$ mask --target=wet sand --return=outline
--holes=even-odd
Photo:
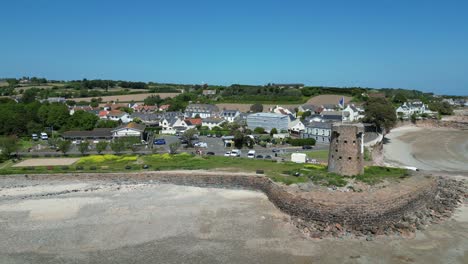
[[[402,127],[393,130],[385,137],[389,140],[384,146],[384,158],[386,163],[390,165],[403,166],[413,166],[423,170],[451,172],[468,172],[468,131],[451,129],[439,128]]]
[[[468,263],[468,206],[457,210],[455,217],[441,224],[429,226],[427,230],[416,233],[415,238],[387,237],[378,237],[371,241],[363,239],[331,239],[315,240],[305,237],[289,221],[289,217],[273,206],[264,194],[255,191],[192,187],[150,183],[128,184],[89,181],[79,182],[30,181],[23,179],[0,180],[0,263],[304,263]],[[74,192],[63,193],[64,189]]]

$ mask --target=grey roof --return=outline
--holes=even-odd
[[[306,118],[306,121],[309,121],[314,118],[319,118],[326,121],[341,121],[342,119],[342,115],[326,115],[314,114],[316,115],[312,115]]]
[[[302,104],[302,108],[305,110],[311,111],[315,111],[318,107],[319,106],[308,104],[304,104],[303,106]]]
[[[216,123],[220,123],[225,121],[224,119],[218,118],[206,118],[201,120],[203,121],[201,122]]]
[[[186,111],[187,112],[219,112],[219,108],[215,105],[209,104],[191,104],[187,106]]]
[[[95,128],[94,130],[88,131],[67,131],[63,133],[62,132],[62,137],[67,139],[74,138],[111,138],[112,136],[112,128]]]
[[[311,122],[308,124],[304,126],[311,128],[327,129],[331,129],[333,123],[331,122]]]

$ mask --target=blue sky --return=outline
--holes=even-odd
[[[38,76],[53,79],[113,79],[184,83],[233,84],[265,84],[271,82],[300,82],[310,85],[408,88],[438,93],[468,95],[468,1],[371,0],[290,1],[238,0],[103,1],[76,1],[17,0],[2,2],[2,13],[0,17],[0,77]]]

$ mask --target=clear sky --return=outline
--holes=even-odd
[[[55,1],[37,0],[2,1],[0,19],[0,77],[36,76],[51,79],[112,79],[183,83],[233,84],[265,84],[271,82],[300,82],[309,85],[409,88],[438,93],[468,95],[468,0],[443,0],[439,1],[423,0],[324,0],[320,1],[308,0],[183,0],[149,1],[59,0]]]

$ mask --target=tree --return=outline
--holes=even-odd
[[[273,128],[270,132],[270,136],[273,136],[274,134],[278,134],[278,132],[276,128]]]
[[[392,104],[385,98],[369,98],[369,99],[364,106],[365,110],[365,115],[364,122],[373,123],[379,128],[388,131],[396,124],[397,118],[395,110]]]
[[[144,105],[152,105],[150,106],[159,105],[163,101],[159,95],[152,95],[144,99]]]
[[[119,139],[116,139],[112,142],[111,142],[110,146],[112,151],[113,151],[117,154],[118,154],[125,150],[125,143],[122,139],[118,138]]]
[[[10,136],[8,137],[4,137],[0,138],[0,150],[1,156],[5,158],[5,159],[9,159],[9,158],[13,152],[14,153],[18,151],[19,147],[18,138],[17,140],[16,136]]]
[[[242,148],[242,147],[244,143],[244,135],[239,131],[235,131],[234,136],[234,140],[233,138],[234,144],[234,146],[239,149]]]
[[[78,149],[83,156],[89,149],[88,150],[89,146],[89,142],[85,141],[83,141],[78,145]]]
[[[118,121],[110,120],[99,120],[96,125],[96,128],[115,128],[120,125]]]
[[[249,148],[253,148],[255,143],[254,139],[251,139],[253,138],[249,136],[245,136],[244,138],[244,142],[247,147]]]
[[[28,89],[25,91],[24,92],[22,96],[21,101],[26,104],[33,102],[36,100],[36,95],[37,97],[38,90],[33,88],[34,89]]]
[[[429,109],[433,111],[435,111],[442,115],[449,115],[453,114],[453,107],[447,102],[434,101],[429,104]]]
[[[68,129],[87,130],[92,130],[95,126],[99,119],[96,115],[80,110],[74,113],[68,120],[66,126]]]
[[[264,134],[265,133],[265,129],[261,127],[257,127],[254,129],[254,133],[259,134]]]
[[[406,96],[401,92],[397,92],[399,93],[396,93],[393,99],[393,102],[397,104],[402,104],[406,102],[407,100]]]
[[[104,150],[105,151],[108,145],[109,144],[105,141],[101,141],[97,143],[96,146],[96,151],[99,153],[97,154],[101,154]]]
[[[262,104],[256,103],[257,104],[253,104],[250,108],[250,111],[255,112],[262,112],[263,110],[263,106]]]
[[[302,115],[300,119],[302,120],[300,121],[303,121],[308,117],[312,115],[311,111],[307,111],[303,113],[302,114]]]
[[[182,139],[187,141],[187,146],[189,147],[193,147],[193,143],[192,141],[197,133],[197,130],[192,128],[193,129],[189,129],[184,132],[181,137],[182,137]]]
[[[176,154],[178,149],[180,148],[181,143],[179,141],[169,144],[169,148],[170,154]]]
[[[68,151],[69,153],[69,151],[71,147],[71,141],[67,140],[62,140],[58,142],[58,148],[65,156]]]

